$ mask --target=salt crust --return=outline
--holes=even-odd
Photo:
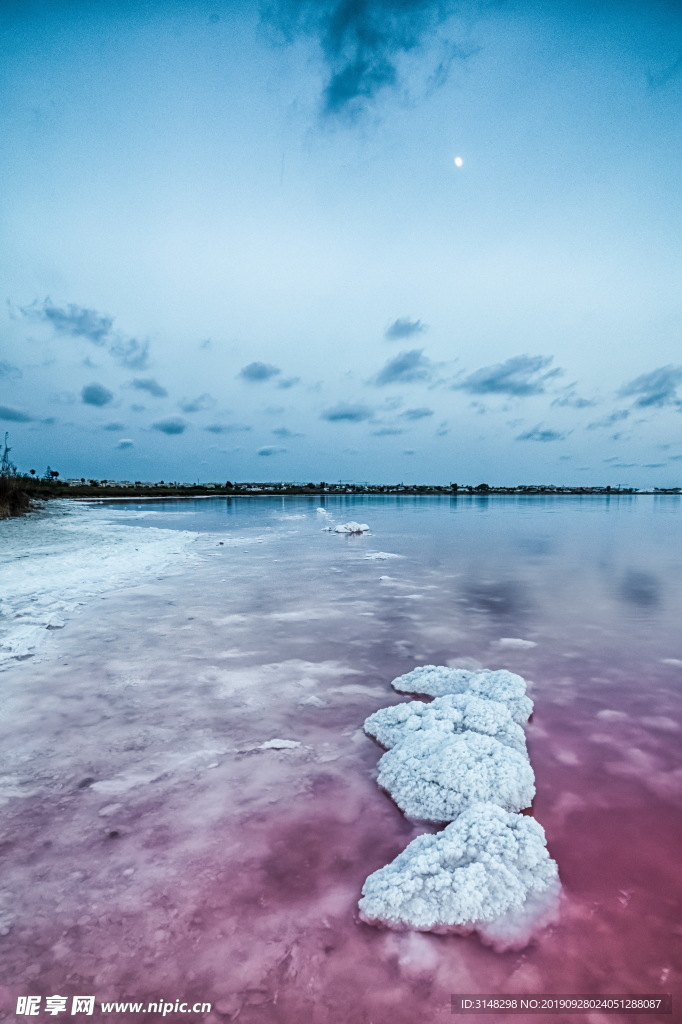
[[[365,883],[359,904],[361,920],[371,924],[380,924],[390,928],[466,934],[476,930],[484,940],[500,949],[523,948],[539,925],[545,925],[554,918],[558,904],[559,882],[556,862],[548,856],[543,827],[531,817],[509,813],[493,803],[479,802],[470,806],[439,834],[419,836],[390,864],[374,872]]]
[[[527,756],[525,735],[521,727],[513,721],[510,712],[504,704],[469,693],[444,695],[427,704],[420,701],[414,701],[381,709],[368,717],[364,724],[364,731],[387,749],[394,747],[397,743],[421,732],[438,733],[449,735],[470,731],[488,735],[521,754]]]
[[[94,597],[146,575],[156,575],[173,565],[195,556],[191,548],[198,536],[195,532],[139,527],[112,523],[118,510],[95,508],[69,500],[56,499],[38,512],[3,522],[0,528],[0,568],[4,579],[0,598],[0,668],[16,659],[31,656],[50,638],[50,631],[62,628],[75,610]]]
[[[526,757],[489,736],[469,731],[458,734],[449,734],[436,731],[421,731],[400,742],[380,758],[378,784],[387,791],[408,817],[438,822],[451,821],[463,810],[475,802],[484,801],[494,803],[509,811],[518,811],[529,806],[535,794],[534,774]]]
[[[515,722],[522,723],[527,721],[533,709],[532,701],[525,695],[526,684],[523,678],[506,670],[482,670],[476,671],[440,666],[428,665],[416,668],[410,672],[393,680],[392,685],[395,690],[404,693],[416,693],[439,697],[449,694],[470,693],[505,704]]]
[[[359,534],[369,531],[369,526],[366,524],[361,524],[351,520],[350,522],[332,527],[328,529],[332,532],[343,534]]]

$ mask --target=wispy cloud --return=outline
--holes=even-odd
[[[227,434],[237,432],[243,432],[252,430],[251,426],[237,423],[215,423],[205,426],[203,429],[214,434]]]
[[[294,386],[300,382],[300,378],[295,376],[286,378],[277,381],[277,387],[281,389],[286,389],[290,388]]]
[[[416,421],[434,415],[434,410],[426,407],[421,407],[404,410],[400,415],[400,417],[411,421]]]
[[[99,407],[107,406],[113,399],[114,395],[109,389],[98,383],[93,383],[83,387],[81,391],[81,399],[83,403]]]
[[[551,442],[565,439],[569,433],[562,433],[554,430],[544,429],[538,426],[521,434],[517,435],[516,440],[521,441]]]
[[[143,369],[148,360],[149,342],[125,335],[113,329],[114,322],[112,317],[73,303],[59,307],[48,297],[41,303],[36,301],[27,307],[19,307],[21,314],[30,319],[47,323],[58,333],[77,338],[83,338],[98,346],[105,348],[119,363],[131,369]]]
[[[429,359],[423,355],[423,349],[403,351],[387,362],[370,382],[377,386],[384,386],[394,384],[416,383],[430,380],[433,374],[433,365]]]
[[[11,381],[19,379],[22,375],[20,368],[8,362],[0,361],[0,378]]]
[[[281,373],[280,369],[273,365],[258,361],[255,361],[243,367],[239,372],[238,376],[244,380],[253,383],[263,382],[271,379]]]
[[[321,413],[321,418],[333,422],[359,422],[370,420],[373,416],[373,410],[367,406],[360,403],[355,404],[342,402],[330,408],[325,410]]]
[[[461,381],[455,383],[451,387],[473,394],[500,394],[518,397],[524,397],[544,393],[547,382],[564,372],[560,368],[548,369],[554,358],[550,356],[539,356],[519,355],[511,358],[500,364],[496,364],[479,369]]]
[[[169,436],[182,434],[187,429],[187,424],[180,417],[171,417],[153,423],[152,428]]]
[[[389,325],[385,332],[385,337],[389,340],[400,340],[414,336],[427,330],[427,325],[419,320],[414,320],[406,317],[404,318],[398,318]]]
[[[131,439],[127,438],[122,438],[124,439],[120,439],[116,445],[116,449],[122,450],[129,449],[135,446],[135,442]]]
[[[356,116],[382,89],[398,87],[401,83],[399,67],[403,56],[418,49],[422,43],[432,41],[438,27],[452,11],[454,4],[445,0],[274,0],[265,7],[267,19],[281,30],[287,42],[292,42],[302,33],[318,40],[327,71],[322,100],[323,114]],[[436,83],[445,76],[446,63],[441,60],[431,76]]]
[[[284,454],[288,451],[285,447],[277,446],[265,446],[257,449],[257,455],[267,457],[280,454]]]
[[[191,400],[182,400],[179,404],[182,411],[189,414],[205,410],[215,405],[215,399],[209,393],[205,393]]]
[[[385,427],[371,432],[373,436],[385,436],[400,435],[406,432],[403,429],[387,427]]]
[[[32,422],[35,418],[24,411],[16,409],[12,407],[0,406],[0,420],[15,422],[19,423],[26,422]]]
[[[669,364],[636,378],[621,388],[618,394],[623,397],[636,397],[635,405],[639,407],[662,407],[668,405],[681,406],[681,402],[677,395],[677,390],[682,383],[682,366]]]
[[[303,434],[291,431],[288,427],[282,426],[283,427],[276,428],[272,430],[273,434],[279,437],[286,438],[299,437],[304,436]]]
[[[113,432],[120,432],[125,429],[125,425],[121,423],[117,422],[110,422],[110,423],[103,425],[102,429],[106,431]]]
[[[564,388],[560,389],[560,392],[551,404],[554,407],[566,407],[580,409],[590,407],[597,404],[594,400],[587,399],[577,394],[575,390],[576,385],[572,384]]]
[[[145,391],[155,397],[167,397],[168,391],[153,378],[135,378],[130,382],[130,386],[136,389]]]
[[[598,420],[593,421],[587,425],[586,430],[592,430],[611,427],[616,423],[621,421],[629,417],[630,413],[628,410],[614,410],[613,412]]]

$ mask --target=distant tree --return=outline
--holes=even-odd
[[[225,483],[225,487],[228,488],[232,488],[233,485],[231,481],[227,480]]]
[[[60,473],[59,471],[50,471],[50,475],[51,479],[55,480],[59,477]]]
[[[34,469],[30,469],[29,472],[31,476],[35,476],[36,474],[36,470]]]
[[[86,481],[85,478],[80,478],[82,484],[85,484]]]
[[[488,484],[484,483],[477,485],[475,489],[478,491],[488,491],[490,488]]]
[[[49,465],[48,465],[43,475],[42,479],[46,481],[50,481],[52,479],[51,475],[52,471]]]
[[[99,481],[95,479],[91,479],[90,478],[89,483],[91,486],[95,487],[99,486]]]

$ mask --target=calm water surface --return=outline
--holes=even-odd
[[[69,622],[50,663],[17,665],[14,727],[5,736],[10,763],[32,786],[27,798],[11,802],[6,841],[8,903],[15,920],[1,959],[7,991],[97,993],[98,998],[210,1000],[213,1020],[295,1024],[399,1024],[450,1020],[449,998],[454,993],[680,993],[681,711],[682,699],[682,507],[679,498],[355,498],[323,500],[335,522],[368,522],[370,536],[348,537],[326,533],[320,497],[111,504],[114,523],[198,531],[199,563],[110,595]],[[358,923],[355,907],[363,880],[425,829],[407,821],[374,782],[380,749],[360,731],[366,715],[398,700],[390,679],[422,663],[508,668],[527,677],[536,708],[527,733],[538,793],[531,811],[543,825],[565,887],[561,921],[522,952],[494,953],[476,939],[386,932]],[[299,741],[295,750],[264,751],[259,744],[275,737]],[[659,1019],[592,1014],[589,1021]]]

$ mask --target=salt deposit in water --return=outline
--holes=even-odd
[[[364,724],[365,732],[389,750],[399,742],[422,732],[450,735],[464,732],[468,730],[492,736],[503,744],[527,757],[525,735],[521,727],[513,721],[510,712],[504,704],[467,693],[446,695],[427,704],[416,701],[381,709],[368,717]]]
[[[381,924],[390,928],[466,934],[476,930],[483,940],[500,949],[523,948],[537,929],[549,923],[556,915],[560,889],[557,864],[548,854],[543,827],[531,817],[510,813],[490,802],[479,802],[468,807],[439,834],[418,836],[389,864],[370,875],[363,888],[359,905],[361,918],[368,923]]]
[[[526,756],[488,736],[468,731],[458,734],[428,732],[419,732],[400,742],[383,756],[379,763],[378,782],[391,796],[408,817],[439,822],[452,820],[466,807],[475,802],[484,801],[495,803],[507,810],[518,811],[529,806],[535,794],[534,775]]]
[[[526,695],[526,683],[522,677],[506,670],[471,670],[441,666],[427,665],[418,667],[408,673],[393,680],[392,685],[398,692],[422,694],[438,697],[448,694],[470,693],[505,704],[509,710],[514,721],[518,723],[525,723],[532,713],[533,703]]]

